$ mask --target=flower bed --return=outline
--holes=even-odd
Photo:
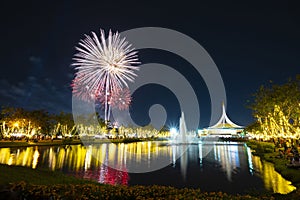
[[[18,183],[10,184],[9,189],[16,195],[23,198],[32,200],[37,199],[98,199],[212,199],[216,200],[221,199],[231,199],[235,200],[236,199],[240,200],[249,199],[275,199],[271,196],[262,196],[256,197],[248,195],[230,195],[225,193],[219,192],[201,192],[200,189],[177,189],[172,187],[164,186],[131,186],[133,187],[121,186],[100,185],[92,184],[60,184],[47,186],[45,185],[32,185],[25,182],[20,182]]]

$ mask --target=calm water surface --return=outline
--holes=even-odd
[[[262,162],[259,157],[252,155],[249,147],[242,143],[219,142],[209,143],[195,143],[189,146],[186,152],[177,160],[178,154],[182,145],[169,145],[163,142],[137,142],[139,143],[121,144],[114,144],[110,143],[91,146],[75,145],[67,146],[10,148],[0,148],[0,163],[4,164],[25,166],[33,168],[48,168],[52,170],[59,170],[67,174],[86,179],[91,179],[96,180],[101,183],[130,185],[165,185],[177,187],[184,187],[199,188],[204,191],[222,191],[230,193],[245,193],[253,191],[258,191],[263,192],[267,191],[285,194],[290,192],[296,188],[273,169],[273,164],[266,162]],[[165,167],[148,173],[128,173],[127,168],[137,165],[144,167],[150,167],[159,161],[162,157],[166,162]],[[112,165],[119,167],[122,171],[111,168]]]

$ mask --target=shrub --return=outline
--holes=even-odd
[[[217,199],[235,199],[239,200],[246,199],[275,199],[269,194],[257,196],[245,195],[230,195],[226,193],[220,192],[201,192],[200,189],[191,189],[187,188],[179,189],[167,186],[159,186],[155,185],[151,186],[133,186],[129,187],[125,186],[116,186],[93,184],[68,184],[62,185],[62,184],[46,186],[44,185],[33,185],[23,182],[18,182],[10,185],[10,191],[18,192],[23,199]]]
[[[66,138],[62,140],[62,144],[71,144],[72,140],[73,142],[72,138]]]

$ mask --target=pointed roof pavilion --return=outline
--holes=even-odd
[[[236,129],[245,128],[242,126],[240,126],[232,122],[228,117],[226,113],[224,102],[222,104],[222,113],[221,117],[217,123],[214,125],[207,128],[210,129]]]

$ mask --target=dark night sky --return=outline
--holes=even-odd
[[[193,38],[206,49],[218,67],[226,87],[228,116],[235,122],[242,125],[248,125],[252,120],[251,111],[244,106],[261,84],[266,84],[271,80],[276,83],[282,83],[300,73],[300,18],[299,5],[289,1],[268,1],[245,3],[234,1],[202,3],[195,4],[182,1],[178,5],[175,1],[165,2],[166,1],[136,3],[108,1],[95,1],[61,0],[56,3],[52,1],[13,1],[1,4],[1,50],[0,105],[20,106],[30,109],[42,108],[54,112],[64,111],[71,112],[71,90],[70,86],[74,71],[70,66],[77,42],[92,31],[99,32],[100,28],[121,32],[129,29],[148,26],[163,27],[179,31]],[[194,84],[194,88],[200,100],[201,118],[201,126],[208,126],[210,115],[210,104],[208,92],[202,79],[187,71],[187,76]],[[166,52],[150,50],[144,50],[139,53],[141,63],[156,62],[188,69],[189,64]],[[172,101],[172,95],[167,93],[161,88],[157,88],[158,93],[168,95],[161,99],[162,103],[170,102],[176,106],[176,101]],[[133,108],[144,107],[143,103],[139,102],[139,93],[134,100]],[[155,100],[148,100],[147,104],[159,101]],[[179,114],[174,111],[170,118]]]

